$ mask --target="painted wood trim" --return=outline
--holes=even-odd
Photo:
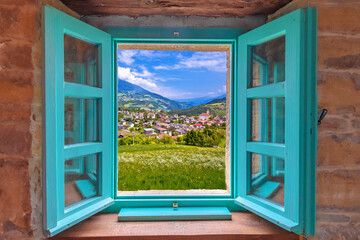
[[[239,197],[235,199],[235,200],[238,204],[260,216],[285,229],[289,231],[295,231],[298,227],[298,223],[294,222],[283,216],[279,214],[274,213],[271,209],[260,206],[259,205],[254,203],[250,200],[249,200],[245,198]]]
[[[237,117],[235,123],[237,147],[236,159],[239,159],[238,181],[246,184],[238,184],[238,196],[243,199],[242,206],[260,215],[277,224],[276,215],[278,215],[298,225],[290,229],[298,234],[308,235],[315,226],[314,214],[307,209],[315,209],[315,179],[316,159],[316,128],[314,119],[316,104],[316,66],[314,58],[314,41],[313,32],[317,30],[310,22],[315,19],[309,19],[307,13],[311,8],[297,10],[238,37],[239,49],[238,54],[239,62],[238,67],[239,71],[237,93],[238,109],[242,109],[240,113],[236,113]],[[250,112],[249,97],[246,93],[251,75],[249,70],[251,46],[258,45],[285,35],[285,41],[286,53],[284,93],[285,101],[285,138],[284,159],[286,163],[284,171],[285,175],[285,199],[283,207],[269,201],[249,195],[251,187],[251,166],[249,149],[247,145],[251,139],[249,117],[242,117]],[[309,27],[314,31],[309,33]],[[307,46],[311,45],[312,52]]]
[[[48,236],[51,237],[72,226],[95,214],[98,212],[103,210],[107,208],[112,205],[113,205],[114,202],[112,198],[106,198],[102,200],[83,209],[75,214],[70,215],[67,217],[60,220],[54,228],[48,229]]]
[[[85,85],[74,83],[65,82],[64,85],[64,96],[67,97],[86,98],[102,98],[103,96],[103,89],[86,85]]]
[[[118,222],[127,221],[162,221],[185,220],[231,220],[231,214],[229,210],[225,207],[180,207],[176,208],[170,207],[164,207],[160,208],[122,208],[118,215]]]
[[[155,38],[151,39],[143,38],[143,34],[141,32],[136,35],[140,38],[113,38],[113,51],[114,59],[117,59],[116,49],[117,51],[117,44],[148,44],[146,43],[155,44],[183,44],[194,45],[198,44],[217,45],[229,45],[232,57],[231,72],[231,90],[234,91],[233,85],[237,76],[235,73],[236,69],[235,65],[237,60],[237,46],[236,48],[237,41],[232,34],[222,36],[224,39],[196,39],[198,38],[190,39],[159,39]],[[115,199],[129,201],[126,199],[152,199],[155,201],[166,199],[176,199],[180,198],[189,199],[195,199],[199,198],[199,200],[203,199],[230,198],[234,199],[236,189],[235,186],[235,181],[231,181],[230,194],[220,195],[210,195],[205,193],[202,195],[169,195],[129,196],[117,196],[117,178],[116,178],[113,186],[115,197]],[[230,168],[231,179],[235,179],[236,175],[235,173],[236,163],[234,163],[232,151],[231,152]],[[231,112],[230,110],[231,125],[233,122],[233,114],[235,107],[234,100],[234,96],[233,92],[231,94]],[[115,169],[115,173],[117,176],[118,163],[117,165],[117,153],[114,153],[116,157],[113,165]],[[214,33],[217,31],[211,28],[212,29],[203,29],[207,34]],[[113,128],[117,129],[117,110],[114,113],[116,120],[113,124]],[[234,142],[233,128],[230,128],[231,136],[230,145]],[[115,81],[116,86],[113,90],[114,94],[117,95],[117,81]],[[113,101],[117,109],[117,97]],[[116,71],[112,74],[114,75],[114,80],[117,78]],[[114,62],[114,68],[117,68],[116,62]],[[117,144],[117,135],[114,136]],[[233,145],[231,145],[231,149],[235,149]],[[243,209],[236,207],[232,209]],[[139,202],[137,206],[142,206]],[[160,30],[163,28],[155,28]],[[111,211],[119,211],[119,209]],[[224,38],[228,37],[228,39]]]
[[[44,191],[43,197],[44,235],[51,236],[107,207],[114,202],[111,196],[111,169],[103,166],[109,166],[111,161],[111,146],[112,142],[109,129],[112,122],[109,106],[111,105],[111,97],[104,92],[109,92],[112,85],[111,70],[111,39],[110,35],[69,16],[49,6],[44,6],[43,11],[43,28],[44,34],[43,51],[45,55],[44,60],[44,100],[44,147],[44,169],[43,173]],[[101,116],[99,124],[102,142],[100,147],[99,143],[87,143],[64,146],[64,101],[66,90],[72,97],[95,97],[101,101],[100,112]],[[99,49],[99,64],[101,68],[100,75],[103,83],[101,89],[64,82],[64,33],[97,45]],[[65,157],[75,157],[81,155],[86,155],[95,151],[100,151],[99,178],[99,192],[100,196],[81,201],[66,208],[64,198],[65,168],[64,163]],[[89,90],[90,94],[83,94]]]
[[[283,82],[279,82],[281,83],[275,83],[257,87],[247,89],[247,98],[251,99],[262,98],[267,98],[284,97],[285,95],[285,83]]]
[[[231,212],[236,211],[244,211],[244,208],[234,203],[234,198],[195,198],[173,197],[159,199],[158,198],[142,199],[137,198],[129,199],[115,199],[113,205],[104,211],[109,212],[114,212],[118,213],[122,208],[130,208],[147,207],[151,208],[158,207],[172,207],[173,203],[177,202],[180,207],[224,207],[228,208]]]
[[[103,143],[94,143],[90,142],[92,143],[81,143],[77,144],[67,145],[64,147],[64,160],[83,156],[88,155],[99,153],[103,151]]]
[[[285,156],[285,145],[283,144],[272,143],[262,142],[248,142],[246,145],[246,150],[249,152],[271,156],[280,158],[284,158]]]

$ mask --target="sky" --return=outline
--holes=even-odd
[[[219,96],[225,93],[226,87],[226,52],[207,52],[185,51],[169,51],[147,50],[124,50],[118,49],[118,78],[139,86],[147,90],[171,99],[188,99],[202,97],[208,97],[210,98]]]

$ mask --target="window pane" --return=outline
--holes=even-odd
[[[249,87],[254,87],[268,84],[272,83],[281,82],[285,81],[285,36],[284,36],[268,42],[251,47],[251,62],[252,60],[251,69],[252,77],[249,83]]]
[[[284,143],[285,127],[285,101],[284,97],[279,97],[275,98],[268,98],[254,99],[250,100],[251,102],[251,141],[269,142],[278,143]]]
[[[281,205],[284,205],[284,175],[285,163],[283,159],[252,153],[251,156],[251,194],[256,196],[262,198],[266,199]]]
[[[87,199],[99,195],[98,168],[99,170],[99,154],[93,154],[77,158],[69,159],[65,161],[65,205],[66,207],[82,200]]]
[[[64,34],[64,73],[65,81],[74,83],[83,84],[96,87],[101,87],[101,80],[99,77],[98,47],[98,46],[78,39]]]
[[[65,100],[65,139],[65,145],[78,143],[89,142],[95,142],[100,141],[99,123],[101,114],[100,113],[100,99],[94,99],[72,98],[66,97]]]

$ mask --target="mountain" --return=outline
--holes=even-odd
[[[206,104],[211,101],[215,99],[223,98],[226,97],[226,94],[221,94],[223,95],[218,96],[214,98],[213,96],[213,98],[209,97],[203,97],[187,99],[177,99],[177,101],[179,101],[191,104],[193,106],[197,106],[202,104]]]
[[[189,103],[185,103],[173,100],[171,100],[160,95],[146,90],[138,86],[122,80],[118,79],[118,106],[128,108],[139,108],[151,110],[162,110],[167,111],[175,109],[183,109],[187,108],[191,106]]]
[[[188,117],[193,116],[197,116],[201,114],[202,113],[206,113],[208,109],[210,111],[208,112],[214,116],[214,117],[217,116],[221,116],[221,117],[226,115],[226,102],[218,102],[220,103],[204,104],[200,105],[191,107],[186,109],[177,109],[169,111],[168,114],[172,115],[175,114],[181,115],[185,115]]]
[[[220,98],[214,99],[212,100],[205,104],[210,104],[219,103],[226,102],[226,97],[222,97],[224,98]]]

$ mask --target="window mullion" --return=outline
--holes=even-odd
[[[103,144],[99,142],[96,143],[92,142],[90,143],[84,143],[68,145],[64,147],[64,160],[72,158],[80,157],[81,156],[93,154],[98,153],[103,151]]]
[[[73,83],[65,82],[64,85],[64,93],[65,97],[69,97],[86,98],[102,98],[103,96],[103,89],[101,88],[84,85]]]

